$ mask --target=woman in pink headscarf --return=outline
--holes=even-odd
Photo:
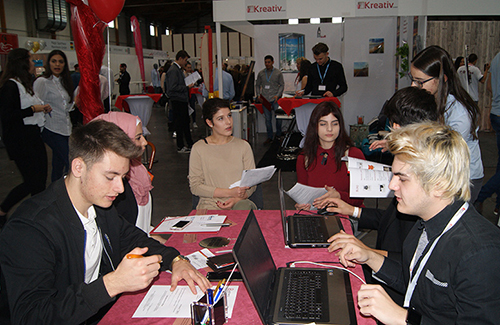
[[[126,179],[132,190],[138,210],[136,216],[135,225],[147,233],[151,230],[151,220],[152,202],[150,192],[152,188],[150,174],[141,162],[141,157],[130,160],[130,169]],[[118,125],[132,140],[136,145],[141,147],[145,150],[147,142],[143,135],[142,123],[139,117],[123,112],[108,112],[110,113],[100,115],[94,119],[101,119]],[[136,204],[130,204],[132,197],[127,197],[127,185],[125,184],[125,190],[124,195],[127,202],[123,202],[126,206],[123,210],[130,212]],[[133,218],[124,217],[128,220],[133,222]],[[120,206],[120,197],[118,197],[117,202]]]

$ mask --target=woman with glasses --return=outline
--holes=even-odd
[[[477,105],[462,87],[451,58],[447,51],[438,46],[430,46],[418,53],[412,61],[409,76],[412,82],[412,86],[424,89],[431,93],[435,98],[440,122],[448,125],[461,134],[469,147],[471,158],[470,156],[471,180],[472,185],[471,192],[471,202],[475,201],[482,186],[483,172],[483,166],[477,133],[478,127],[477,122],[479,115],[479,110]]]

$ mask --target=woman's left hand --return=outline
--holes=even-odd
[[[234,205],[242,199],[238,198],[229,198],[229,199],[223,202],[221,201],[217,201],[216,203],[219,208],[223,210],[231,210]]]
[[[250,188],[248,187],[236,187],[232,189],[232,190],[234,194],[232,197],[237,198],[245,199],[248,197],[247,190]]]

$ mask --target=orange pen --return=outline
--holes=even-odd
[[[143,255],[135,254],[128,254],[126,255],[127,259],[138,258],[143,258]]]

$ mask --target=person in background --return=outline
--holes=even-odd
[[[174,125],[177,138],[177,153],[190,153],[193,142],[190,131],[189,113],[188,109],[189,95],[189,88],[193,88],[194,84],[186,85],[184,79],[183,69],[187,63],[190,57],[186,51],[182,50],[176,54],[176,61],[171,66],[167,72],[166,80],[167,82],[167,94],[170,99],[170,103],[173,111]],[[186,145],[184,145],[184,137],[186,141]]]
[[[73,85],[73,90],[74,90],[78,87],[81,76],[80,73],[79,65],[78,63],[74,65],[74,73],[71,74],[71,77]]]
[[[327,97],[338,97],[346,92],[348,88],[344,73],[344,70],[342,64],[329,58],[329,49],[327,45],[323,43],[317,43],[312,49],[314,58],[316,62],[312,64],[308,76],[308,82],[303,92],[299,93],[299,95],[307,95],[309,94]]]
[[[159,74],[158,68],[158,64],[154,63],[156,64],[153,64],[153,68],[151,71],[151,76],[152,84],[155,93],[161,93],[160,72]]]
[[[192,109],[192,114],[191,112],[190,117],[192,122],[193,128],[197,128],[198,127],[196,123],[196,103],[197,99],[195,94],[190,94],[189,97],[189,105]],[[192,74],[193,72],[192,64],[189,62],[187,62],[184,70],[184,74],[185,78]]]
[[[461,66],[457,71],[457,73],[463,88],[467,90],[472,99],[478,104],[479,98],[478,88],[478,84],[480,83],[484,84],[488,76],[488,71],[491,66],[487,63],[485,66],[485,71],[483,76],[480,69],[476,65],[478,60],[478,56],[474,53],[469,55],[468,64],[468,76],[467,74],[467,70],[465,65]]]
[[[52,108],[49,104],[44,104],[35,94],[32,86],[35,69],[31,56],[28,50],[21,48],[11,50],[7,56],[7,63],[0,79],[0,120],[2,124],[2,139],[5,145],[9,158],[14,161],[22,176],[22,182],[10,191],[0,205],[0,228],[6,222],[8,211],[29,194],[34,195],[42,192],[45,188],[47,173],[47,156],[45,146],[41,137],[41,130],[45,123],[45,115],[51,112]]]
[[[267,138],[264,144],[270,144],[273,140],[273,131],[272,120],[273,114],[279,107],[277,102],[280,97],[281,99],[284,89],[284,79],[280,70],[273,67],[274,59],[271,55],[266,55],[264,59],[265,68],[258,73],[255,87],[257,92],[256,96],[258,101],[261,101],[260,96],[264,97],[264,99],[268,101],[271,107],[263,109],[265,117],[267,134]],[[279,138],[282,132],[281,127],[283,122],[279,119],[276,119],[276,137]]]
[[[470,167],[468,147],[460,133],[445,125],[427,122],[409,125],[389,133],[388,144],[390,151],[395,157],[392,166],[393,177],[389,185],[398,201],[397,208],[399,212],[420,217],[416,225],[412,228],[404,242],[401,261],[391,259],[353,243],[332,243],[328,250],[337,254],[344,267],[352,267],[358,264],[367,264],[373,271],[375,276],[400,292],[405,292],[404,307],[398,306],[379,285],[362,285],[358,293],[358,304],[361,314],[374,317],[383,324],[495,324],[500,318],[500,278],[497,273],[500,266],[500,230],[478,213],[468,202],[470,198]]]
[[[101,95],[106,94],[106,92],[109,96],[103,99],[104,111],[106,113],[110,111],[110,100],[113,96],[114,84],[113,80],[114,76],[113,71],[106,66],[102,64],[100,71],[100,75],[106,78],[106,90],[102,90],[102,82],[103,80],[104,79],[100,78],[101,86]]]
[[[296,85],[296,95],[300,95],[306,87],[308,78],[308,74],[311,66],[311,62],[307,59],[303,59],[300,63],[300,66],[298,76],[298,81]]]
[[[138,291],[147,288],[160,271],[172,270],[172,291],[176,289],[178,282],[184,279],[194,295],[197,291],[195,284],[203,291],[210,287],[210,282],[199,272],[174,247],[167,247],[150,238],[142,231],[119,216],[112,204],[118,194],[123,191],[123,179],[129,171],[129,162],[140,154],[141,150],[116,124],[98,120],[75,129],[70,138],[70,154],[71,168],[69,174],[55,182],[45,191],[25,202],[17,209],[0,234],[0,262],[2,282],[2,290],[6,291],[13,324],[95,324],[106,313],[121,293]]]
[[[121,63],[120,66],[120,73],[119,78],[115,80],[119,85],[119,91],[120,95],[128,95],[130,94],[130,90],[129,86],[131,79],[130,75],[127,71],[127,66],[125,63]]]
[[[500,51],[494,58],[491,63],[490,76],[487,83],[487,90],[492,94],[492,100],[490,116],[491,125],[496,134],[497,149],[498,155],[496,169],[495,173],[482,188],[475,203],[475,206],[479,213],[483,213],[483,202],[494,193],[497,193],[495,208],[493,212],[495,215],[499,215],[500,201]],[[500,217],[497,223],[500,226]]]
[[[222,210],[242,210],[257,209],[255,203],[248,199],[255,190],[255,187],[236,187],[229,189],[230,185],[240,180],[243,170],[255,169],[255,163],[252,150],[248,142],[232,136],[232,129],[233,123],[229,101],[218,98],[214,98],[206,101],[203,105],[203,119],[211,131],[211,135],[204,139],[198,141],[193,147],[189,162],[189,183],[192,194],[201,197],[196,209]]]
[[[422,88],[434,95],[437,105],[440,122],[449,126],[460,133],[468,145],[470,152],[471,202],[475,202],[481,188],[484,175],[478,136],[477,137],[479,109],[477,105],[461,85],[450,56],[445,50],[438,46],[429,46],[417,54],[412,60],[410,70],[410,78],[414,87]]]
[[[303,57],[298,57],[296,60],[296,67],[298,72],[294,82],[294,86],[295,90],[299,90],[304,88],[297,89],[301,83],[299,82],[301,81],[300,74],[300,70],[301,62],[307,58]]]
[[[455,59],[454,64],[454,66],[456,71],[462,66],[466,63],[464,63],[464,58],[463,56],[459,56]]]
[[[44,102],[48,104],[52,107],[52,113],[46,116],[46,122],[42,134],[43,141],[52,149],[52,166],[51,181],[53,182],[62,177],[69,170],[68,149],[68,141],[72,129],[72,125],[69,112],[74,109],[74,97],[73,86],[67,60],[65,53],[59,50],[54,50],[49,53],[45,67],[45,71],[42,76],[35,80],[33,87],[35,94]]]
[[[223,87],[223,91],[222,98],[226,100],[230,101],[234,98],[235,94],[233,79],[230,73],[227,72],[223,70],[222,73]],[[218,68],[216,68],[214,74],[214,86],[213,84],[214,92],[218,91],[219,87],[218,76]],[[208,89],[206,87],[204,83],[203,83],[201,87],[202,94],[205,99],[208,99],[209,95]]]
[[[351,199],[349,193],[349,175],[347,169],[346,162],[341,161],[342,157],[347,156],[360,159],[366,159],[360,149],[356,148],[347,133],[341,111],[334,102],[328,101],[318,104],[311,114],[305,137],[304,148],[297,158],[296,167],[298,183],[314,187],[324,187],[329,192],[324,195],[315,199],[314,203],[317,204],[327,198],[341,198],[348,203],[358,207],[363,205],[363,199]],[[297,203],[294,208],[298,209],[307,210],[311,208],[311,204],[301,203]]]

